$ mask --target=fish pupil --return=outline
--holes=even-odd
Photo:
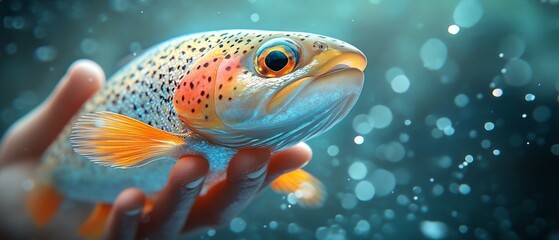
[[[272,51],[266,56],[265,61],[266,66],[270,69],[274,71],[278,71],[282,69],[286,66],[288,62],[288,58],[284,53],[280,51],[276,50]]]

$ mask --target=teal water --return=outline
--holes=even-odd
[[[344,40],[361,49],[368,58],[365,87],[359,102],[346,119],[327,133],[309,142],[314,151],[314,160],[305,168],[324,181],[330,194],[325,206],[319,209],[302,209],[286,197],[266,191],[246,210],[228,225],[190,238],[195,239],[431,239],[559,239],[559,202],[557,190],[559,159],[558,95],[559,87],[559,0],[527,1],[483,1],[479,0],[431,1],[394,0],[314,1],[156,1],[152,0],[72,1],[24,1],[0,0],[0,132],[41,102],[74,60],[85,58],[98,62],[109,76],[144,49],[175,36],[211,30],[240,28],[313,32]]]

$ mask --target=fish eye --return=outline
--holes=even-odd
[[[267,77],[278,77],[292,72],[296,67],[299,61],[300,47],[294,42],[288,39],[275,39],[267,42],[260,47],[256,53],[254,62],[256,71],[262,76]]]

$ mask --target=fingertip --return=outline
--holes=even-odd
[[[179,159],[173,168],[170,175],[169,179],[169,183],[184,186],[190,185],[201,182],[207,174],[209,170],[209,166],[208,162],[204,158],[197,156],[186,156]],[[196,186],[191,186],[191,188],[197,187],[199,184]]]
[[[66,100],[71,99],[77,99],[80,103],[84,101],[99,89],[101,88],[105,81],[105,74],[101,67],[96,63],[90,60],[80,59],[71,64],[65,77],[61,85],[59,94],[67,96]]]
[[[265,171],[270,159],[270,150],[262,148],[263,149],[247,149],[241,150],[234,156],[229,165],[227,171],[227,180],[234,180],[248,178],[254,179],[260,176]]]
[[[269,175],[280,175],[287,172],[300,168],[306,165],[312,158],[312,150],[306,143],[302,142],[288,149],[273,155],[270,165],[269,171]]]
[[[118,207],[124,211],[131,211],[141,209],[143,208],[145,201],[145,196],[141,191],[137,189],[131,188],[132,189],[127,189],[120,193],[115,201],[115,207]]]

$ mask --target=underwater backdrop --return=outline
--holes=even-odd
[[[376,0],[327,1],[321,0],[164,1],[146,0],[76,1],[32,1],[0,0],[0,133],[4,133],[11,124],[39,104],[48,94],[73,61],[84,57],[98,62],[109,76],[148,47],[176,36],[205,31],[237,28],[312,32],[344,40],[362,50],[368,58],[365,86],[357,105],[343,121],[325,134],[308,142],[314,152],[313,160],[305,169],[324,181],[329,193],[325,206],[318,209],[302,209],[290,198],[266,191],[227,226],[190,237],[194,239],[435,239],[559,239],[559,0],[509,0],[505,1],[455,0],[450,1]]]

